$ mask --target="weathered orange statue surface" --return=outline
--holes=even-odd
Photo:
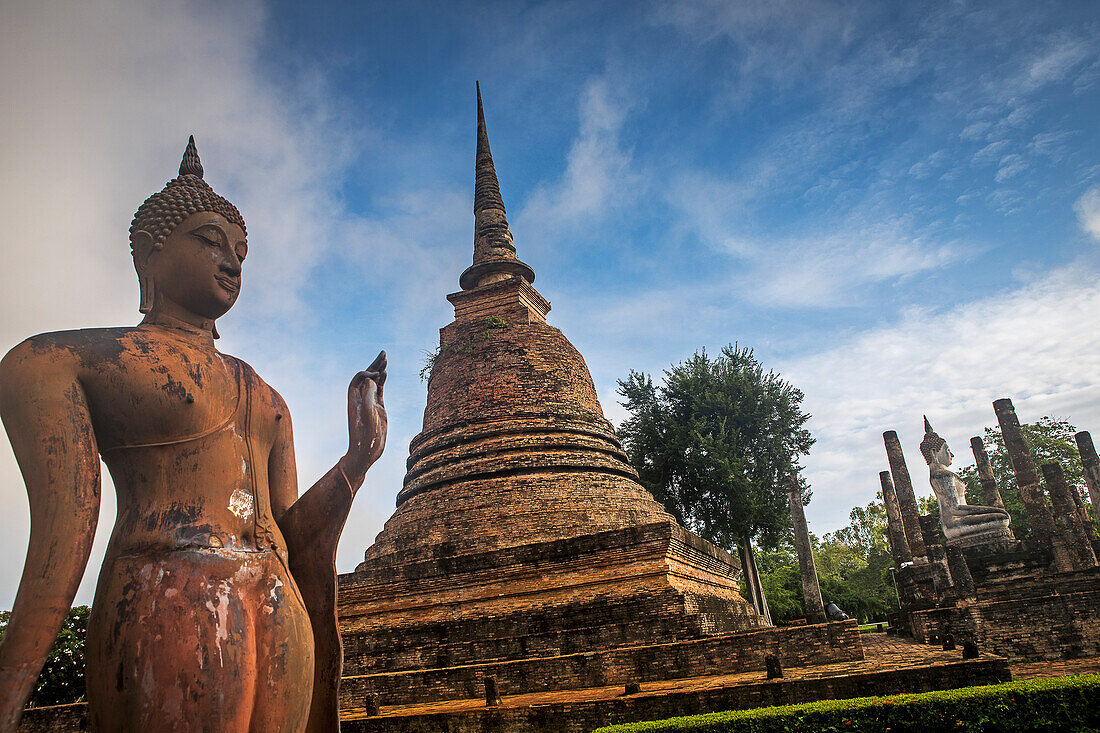
[[[0,411],[26,484],[31,506],[31,531],[28,554],[10,622],[0,649],[0,732],[12,731],[74,596],[88,560],[99,511],[101,455],[117,489],[117,517],[98,582],[88,633],[87,684],[91,728],[98,731],[337,731],[336,687],[340,677],[340,648],[335,616],[335,551],[353,496],[384,448],[387,423],[382,397],[387,368],[384,352],[349,384],[349,451],[305,495],[298,496],[290,415],[282,398],[245,363],[214,348],[215,321],[237,301],[247,247],[245,225],[237,209],[206,185],[192,138],[177,176],[138,209],[130,231],[145,318],[137,327],[69,331],[36,335],[14,348],[0,363]]]

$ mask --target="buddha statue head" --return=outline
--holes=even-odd
[[[210,326],[235,303],[240,287],[241,264],[247,252],[245,222],[234,205],[216,193],[203,179],[203,170],[192,136],[189,140],[176,178],[168,182],[162,190],[149,197],[137,210],[130,228],[131,249],[140,287],[140,312],[149,313],[158,307],[171,308],[210,322]]]
[[[924,416],[925,435],[920,445],[920,450],[926,461],[930,465],[934,462],[943,466],[948,466],[954,458],[945,440],[933,430],[927,418]]]

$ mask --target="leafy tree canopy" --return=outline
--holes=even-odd
[[[27,702],[30,707],[66,704],[85,700],[85,642],[90,607],[84,605],[71,608],[50,651],[35,688]],[[2,639],[10,618],[10,611],[0,612],[0,639]]]
[[[1080,457],[1074,438],[1076,428],[1067,421],[1045,415],[1037,422],[1021,425],[1025,439],[1031,450],[1037,469],[1045,462],[1055,461],[1061,464],[1068,484],[1083,496],[1087,497]],[[1011,527],[1017,539],[1028,539],[1031,535],[1031,528],[999,426],[985,428],[983,440],[1002,499],[1011,519]],[[981,505],[985,503],[976,468],[971,465],[960,469],[959,474],[966,484],[966,503]]]
[[[773,547],[790,523],[786,484],[787,477],[798,470],[798,457],[807,454],[814,440],[804,426],[810,416],[801,409],[803,393],[772,371],[766,372],[751,350],[733,345],[726,345],[717,358],[710,358],[704,350],[665,371],[663,384],[657,387],[649,375],[632,371],[626,380],[619,380],[619,393],[630,416],[618,429],[629,457],[639,474],[643,485],[684,525],[719,546],[731,549],[740,538],[755,537],[764,546]],[[809,502],[809,492],[804,490],[804,501]]]

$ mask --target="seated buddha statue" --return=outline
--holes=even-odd
[[[90,555],[100,504],[100,456],[110,472],[117,495],[117,515],[99,576],[87,634],[87,695],[91,730],[154,733],[160,731],[337,731],[336,691],[340,672],[340,645],[335,616],[335,551],[352,499],[385,445],[387,422],[383,401],[385,353],[351,380],[348,393],[349,449],[302,497],[298,493],[290,413],[283,399],[248,364],[215,348],[216,322],[237,301],[247,247],[245,222],[236,208],[207,185],[192,137],[177,176],[138,208],[129,232],[144,318],[138,326],[54,332],[33,336],[12,349],[0,363],[0,412],[26,485],[32,514],[29,547],[11,618],[0,648],[0,732],[15,732],[24,705],[74,597]]]
[[[1009,528],[1010,518],[1005,510],[997,507],[966,504],[964,482],[957,474],[949,469],[953,456],[945,440],[934,431],[925,416],[925,435],[919,448],[930,468],[930,482],[938,502],[942,529],[947,543],[968,546],[1012,538]]]

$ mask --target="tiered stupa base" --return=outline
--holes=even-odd
[[[340,579],[341,626],[345,652],[345,675],[566,655],[628,645],[657,644],[759,628],[765,625],[737,593],[735,558],[668,521],[563,539],[399,565],[364,565]]]

